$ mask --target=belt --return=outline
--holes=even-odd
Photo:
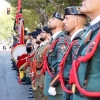
[[[71,90],[72,89],[72,85],[70,84],[69,83],[69,79],[65,79],[64,82],[65,86],[66,84],[67,89]]]
[[[64,77],[64,83],[65,85],[69,84],[69,79],[65,79]]]

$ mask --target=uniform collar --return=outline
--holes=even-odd
[[[92,26],[100,21],[100,15],[99,15],[92,21],[91,21],[90,25]]]
[[[53,37],[53,41],[59,33],[63,31],[59,31],[55,33],[54,35],[53,33],[52,39]]]
[[[74,37],[81,31],[83,31],[83,29],[80,29],[74,33],[71,38],[71,41],[73,41]]]

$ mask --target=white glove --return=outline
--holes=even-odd
[[[56,89],[54,87],[50,86],[48,92],[50,95],[55,96],[56,94]]]

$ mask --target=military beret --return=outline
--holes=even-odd
[[[33,34],[29,33],[27,33],[28,36],[29,34],[29,36]]]
[[[50,29],[49,30],[48,26],[44,26],[46,27],[43,27],[43,31],[44,31],[51,34],[52,36],[52,33]]]
[[[39,32],[43,31],[39,28],[34,29]]]
[[[36,39],[37,35],[38,37],[38,32],[36,31],[34,31],[30,34],[32,34],[32,37]]]
[[[65,15],[84,15],[80,12],[79,8],[80,10],[79,6],[71,6],[64,9],[65,12]]]
[[[27,35],[27,31],[25,29],[24,31],[24,35]]]
[[[37,34],[39,34],[43,31],[39,28],[34,29],[39,33]]]
[[[64,18],[64,17],[61,13],[57,12],[55,12],[52,17],[54,17],[58,19],[63,20]]]

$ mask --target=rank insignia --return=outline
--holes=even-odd
[[[64,50],[67,48],[65,46],[60,46],[62,47],[59,49]]]

